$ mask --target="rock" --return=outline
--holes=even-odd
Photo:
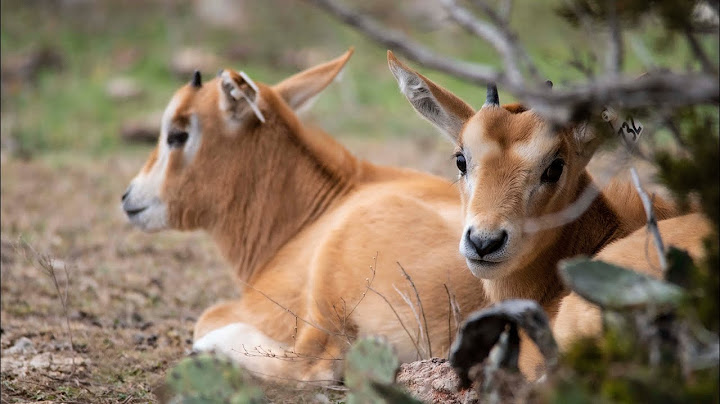
[[[425,402],[430,403],[442,402],[443,403],[470,403],[478,401],[478,396],[474,389],[468,389],[461,391],[456,390],[460,381],[447,360],[439,358],[433,358],[428,360],[424,360],[402,364],[399,372],[396,378],[396,382],[407,390],[415,397]]]
[[[106,85],[106,94],[112,99],[118,101],[124,101],[141,97],[144,93],[140,85],[134,79],[126,77],[115,77],[110,79]]]
[[[5,355],[22,355],[35,352],[34,344],[28,337],[22,337],[17,340],[13,346],[7,349],[2,353]]]
[[[321,393],[317,393],[314,397],[314,398],[317,403],[326,404],[330,404],[331,402],[327,396],[326,395]]]
[[[145,340],[145,336],[142,334],[138,333],[133,335],[133,343],[136,345],[141,345],[143,344]]]

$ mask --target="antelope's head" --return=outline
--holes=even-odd
[[[417,112],[443,132],[456,145],[455,154],[463,205],[464,223],[459,248],[473,274],[477,277],[491,279],[505,276],[521,267],[560,236],[560,229],[526,233],[523,225],[528,219],[559,211],[571,204],[582,190],[585,167],[595,147],[594,137],[584,124],[555,127],[541,119],[538,115],[518,104],[500,106],[496,87],[489,85],[485,104],[477,111],[456,96],[404,65],[388,52],[389,67],[403,93]]]
[[[215,78],[203,84],[200,74],[196,72],[190,82],[175,93],[164,111],[158,143],[147,162],[130,184],[122,198],[122,205],[131,223],[146,231],[155,231],[170,228],[183,229],[210,228],[219,221],[230,211],[234,215],[243,215],[256,208],[259,198],[250,199],[266,189],[275,181],[272,176],[280,170],[292,170],[283,165],[283,152],[293,125],[299,125],[294,112],[319,94],[340,72],[352,54],[350,49],[343,56],[294,75],[273,86],[253,82],[246,74],[228,69],[221,70]]]

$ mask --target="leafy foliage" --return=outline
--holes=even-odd
[[[186,404],[213,403],[261,403],[265,402],[264,396],[261,390],[253,384],[251,380],[239,366],[228,359],[221,358],[210,354],[202,354],[200,355],[186,358],[179,363],[168,373],[166,382],[174,397],[172,401]]]
[[[345,358],[345,384],[350,388],[351,392],[348,396],[348,404],[373,403],[420,403],[393,384],[399,367],[399,362],[390,345],[382,339],[376,338],[363,338],[354,343]]]

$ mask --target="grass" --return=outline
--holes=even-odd
[[[172,92],[187,79],[173,76],[167,67],[174,51],[184,46],[195,46],[220,55],[221,65],[242,69],[258,80],[272,83],[296,71],[296,67],[277,61],[297,50],[310,50],[319,55],[312,58],[320,61],[338,55],[350,46],[356,46],[356,52],[341,83],[330,88],[306,118],[338,135],[380,138],[411,135],[434,136],[434,130],[418,118],[399,92],[386,66],[384,50],[357,33],[301,2],[248,0],[243,4],[248,15],[245,23],[233,29],[214,28],[200,21],[189,3],[142,2],[127,8],[120,1],[108,1],[99,6],[84,4],[64,7],[54,3],[34,8],[34,2],[3,1],[0,39],[3,60],[46,46],[56,49],[65,60],[65,68],[59,72],[42,72],[34,81],[6,91],[2,105],[3,118],[9,119],[2,136],[15,138],[22,150],[45,153],[66,149],[101,154],[125,147],[117,136],[123,121],[145,115],[150,111],[162,111]],[[579,35],[550,10],[560,1],[549,3],[516,5],[513,16],[514,26],[545,77],[552,79],[557,85],[580,78],[580,73],[567,67],[567,62],[576,49],[587,51],[592,39]],[[498,58],[490,47],[449,23],[422,31],[423,19],[398,17],[396,12],[385,18],[388,25],[399,26],[427,45],[453,56],[498,66]],[[124,102],[113,101],[105,93],[105,84],[115,76],[127,76],[136,79],[146,94],[142,99]],[[450,89],[476,107],[483,102],[483,90],[444,75],[421,68],[429,77]],[[688,59],[687,47],[682,43],[674,43],[658,55],[658,62],[677,65]],[[648,28],[634,33],[650,47],[659,41],[658,29],[647,23]],[[250,50],[241,60],[234,60],[224,55],[230,46],[242,46]],[[119,63],[119,54],[129,50],[137,51],[140,57],[129,63]],[[626,62],[627,71],[641,73],[642,67],[637,57],[630,57]],[[369,8],[382,11],[379,2],[370,2]],[[512,100],[500,88],[502,100]]]

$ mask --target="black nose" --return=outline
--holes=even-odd
[[[493,236],[473,234],[472,229],[468,229],[467,238],[473,246],[478,255],[482,257],[497,251],[506,243],[508,236],[507,232],[503,230]]]
[[[130,188],[128,188],[124,194],[123,194],[121,198],[121,202],[124,202],[127,198],[129,194],[130,190]]]

